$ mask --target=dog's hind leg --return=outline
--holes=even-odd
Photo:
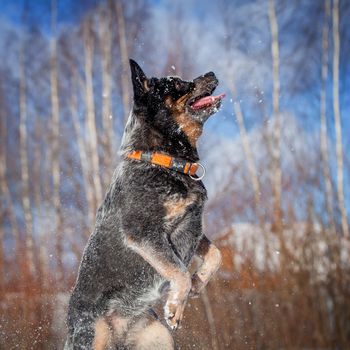
[[[92,349],[92,345],[94,340],[95,328],[95,321],[92,317],[88,317],[85,315],[80,317],[78,321],[74,326],[74,331],[72,339],[72,349],[75,350]]]
[[[73,332],[71,337],[70,335],[69,347],[67,346],[68,349],[79,350],[85,350],[89,349],[98,350],[106,350],[110,340],[111,332],[110,327],[106,320],[102,317],[98,318],[94,316],[92,312],[82,311],[75,319]]]
[[[167,328],[160,322],[154,319],[144,319],[136,321],[130,328],[126,340],[127,349],[138,350],[174,350],[174,342],[171,334]]]
[[[110,344],[112,333],[111,328],[107,321],[104,317],[100,317],[95,323],[94,332],[94,336],[92,348],[94,350],[106,350],[109,344]]]
[[[108,318],[108,321],[112,331],[112,343],[116,345],[118,350],[124,349],[122,344],[124,344],[125,340],[131,320],[129,318],[125,318],[115,315],[113,315]]]

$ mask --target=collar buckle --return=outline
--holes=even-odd
[[[200,167],[202,171],[202,174],[200,176],[196,177],[192,176],[189,172],[189,177],[195,181],[199,181],[203,179],[206,173],[206,169],[201,163],[197,162],[196,163],[192,163]]]

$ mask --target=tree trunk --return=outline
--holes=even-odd
[[[2,216],[8,216],[11,226],[12,234],[15,245],[15,255],[19,254],[20,242],[18,226],[14,210],[13,203],[6,176],[7,170],[7,156],[6,158],[7,150],[7,116],[4,107],[4,100],[2,87],[0,83],[0,121],[2,121],[0,125],[0,138],[1,142],[0,147],[0,192],[4,199],[4,205],[1,209],[0,214]],[[5,231],[4,220],[1,220],[2,224],[0,226],[0,294],[5,282],[5,262],[4,247]]]
[[[112,47],[111,32],[111,16],[109,8],[100,11],[99,26],[99,31],[101,50],[102,80],[102,115],[103,137],[103,149],[104,147],[103,158],[105,171],[104,172],[104,184],[106,185],[110,180],[112,172],[112,158],[114,142],[113,141],[113,125],[111,101],[111,51]],[[105,6],[111,5],[109,4]]]
[[[124,15],[122,3],[123,1],[119,0],[115,2],[118,29],[118,33],[119,47],[122,66],[121,83],[122,92],[122,96],[124,115],[124,121],[126,121],[128,117],[130,106],[129,84],[128,75],[129,70],[128,57],[128,52],[126,39],[126,35]]]
[[[90,32],[90,20],[85,20],[83,31],[84,39],[85,67],[86,98],[86,127],[89,143],[89,156],[91,160],[92,176],[94,187],[94,194],[95,198],[94,213],[95,214],[97,207],[101,202],[102,198],[102,190],[99,167],[99,161],[96,126],[93,84],[93,41]]]
[[[46,203],[42,195],[41,190],[42,178],[41,173],[41,169],[46,165],[43,163],[44,159],[41,149],[41,137],[44,133],[42,125],[38,119],[35,126],[35,138],[36,142],[34,148],[34,155],[32,163],[33,171],[33,176],[36,180],[33,184],[33,194],[34,204],[36,211],[36,220],[38,223],[39,231],[37,232],[38,236],[38,248],[39,252],[38,257],[39,264],[38,268],[38,272],[40,277],[42,287],[45,289],[47,286],[48,256],[47,247],[47,243],[50,238],[48,236],[49,232],[46,230],[44,230],[42,225],[44,216],[42,210]]]
[[[333,108],[335,124],[336,140],[337,177],[337,191],[338,203],[341,215],[341,223],[344,236],[349,237],[349,233],[346,209],[345,206],[343,182],[344,175],[343,172],[343,161],[342,138],[342,131],[340,111],[339,100],[339,69],[340,49],[339,26],[339,0],[334,0],[333,5]]]
[[[261,215],[260,208],[260,199],[261,193],[259,181],[255,163],[250,144],[246,129],[244,122],[244,117],[241,108],[240,104],[237,100],[237,95],[236,90],[233,84],[231,86],[231,91],[233,96],[234,102],[234,109],[239,128],[241,138],[244,152],[247,163],[249,175],[250,177],[254,192],[254,197],[256,214],[260,222]]]
[[[60,154],[59,149],[60,119],[58,87],[57,66],[57,44],[55,36],[56,32],[56,14],[57,10],[56,5],[56,1],[52,0],[51,4],[52,18],[51,26],[53,34],[50,45],[51,50],[50,71],[51,97],[52,128],[52,167],[53,193],[52,200],[55,213],[55,236],[56,234],[55,250],[58,272],[57,270],[59,283],[64,276],[63,255],[63,232],[62,217],[60,195],[60,163],[59,158]]]
[[[76,77],[76,73],[74,70],[72,73],[72,80],[71,84],[72,88],[70,103],[70,110],[72,118],[75,133],[77,138],[77,142],[78,146],[83,178],[84,187],[88,209],[87,217],[88,217],[87,227],[92,227],[94,218],[95,203],[94,202],[94,196],[91,185],[89,179],[89,172],[87,152],[86,145],[82,133],[80,123],[78,116],[77,98]]]
[[[323,174],[325,183],[325,195],[328,218],[328,222],[333,232],[335,228],[334,224],[333,201],[333,188],[329,166],[328,147],[328,134],[327,129],[326,106],[326,89],[328,73],[328,59],[329,37],[329,25],[328,23],[330,15],[330,0],[324,0],[325,10],[325,15],[323,27],[322,40],[322,79],[320,103],[321,130],[320,131],[320,144]]]
[[[278,31],[278,25],[275,11],[274,2],[273,0],[269,0],[269,12],[268,10],[270,24],[271,36],[272,37],[271,44],[271,49],[273,68],[273,97],[272,101],[273,109],[273,146],[272,152],[273,164],[272,174],[273,194],[273,208],[275,225],[277,226],[277,230],[281,230],[282,224],[282,215],[281,198],[282,182],[281,159],[281,120],[279,108],[280,81],[279,78],[279,54]]]
[[[20,53],[20,88],[19,86],[20,98],[19,102],[20,108],[20,123],[19,127],[20,149],[21,176],[22,186],[22,204],[24,213],[25,231],[25,242],[26,256],[28,271],[33,277],[35,272],[34,259],[33,225],[32,211],[31,210],[30,196],[29,165],[27,150],[27,113],[26,90],[26,83],[23,47]]]

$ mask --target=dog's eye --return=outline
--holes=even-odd
[[[182,85],[179,81],[175,81],[175,89],[177,90],[181,90],[182,86]]]
[[[181,81],[181,80],[179,81],[175,81],[174,83],[175,91],[178,93],[182,95],[190,92],[194,88],[194,84],[191,82]]]
[[[148,80],[148,85],[150,89],[154,87],[156,84],[157,80],[156,78],[152,78]]]

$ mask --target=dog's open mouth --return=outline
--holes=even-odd
[[[194,110],[198,110],[207,108],[216,105],[225,97],[225,93],[221,93],[221,94],[214,96],[209,95],[204,96],[200,96],[192,101],[190,103],[190,107]]]
[[[189,93],[190,97],[187,101],[186,105],[187,105],[189,114],[194,118],[200,122],[203,123],[212,115],[218,111],[220,107],[222,99],[225,97],[225,92],[214,96],[213,94],[218,85],[218,80],[213,72],[209,72],[193,80],[194,87],[190,94]]]

